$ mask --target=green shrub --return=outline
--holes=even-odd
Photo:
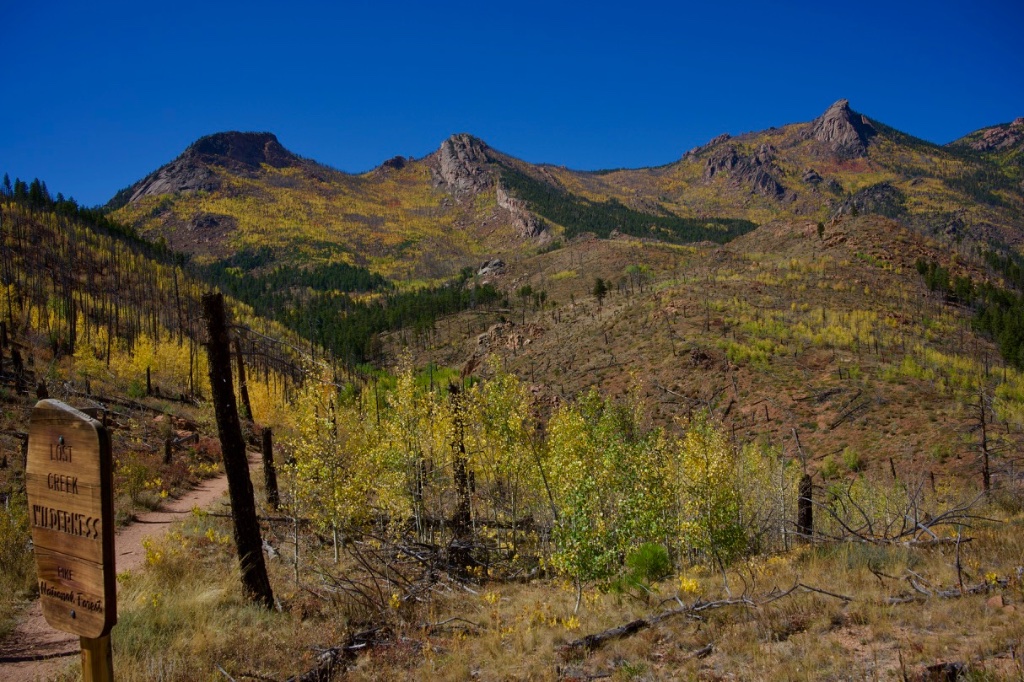
[[[842,451],[842,459],[847,469],[852,472],[860,472],[866,467],[862,457],[858,451],[852,447],[848,446]]]
[[[644,543],[629,553],[626,558],[626,566],[629,572],[629,576],[635,580],[647,584],[657,582],[669,576],[672,571],[672,563],[667,550],[663,545],[655,543]]]
[[[929,451],[929,455],[932,460],[941,463],[945,463],[952,454],[952,450],[948,443],[940,443],[932,446]]]
[[[128,396],[133,399],[137,400],[146,397],[146,388],[144,383],[139,379],[132,379],[127,389]]]

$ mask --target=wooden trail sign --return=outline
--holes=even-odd
[[[96,639],[105,639],[109,656],[109,633],[116,621],[116,580],[114,553],[114,527],[111,450],[109,436],[101,423],[59,401],[40,400],[33,410],[30,422],[26,485],[28,494],[29,518],[36,561],[42,611],[47,621],[53,628],[83,637],[83,653],[96,653]]]

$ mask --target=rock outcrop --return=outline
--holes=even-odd
[[[299,165],[301,160],[282,146],[273,133],[254,133],[228,132],[208,136],[201,138],[191,145],[183,155],[208,164],[232,167],[243,166],[256,171],[264,164],[277,168]]]
[[[814,169],[807,169],[802,176],[802,181],[813,186],[820,184],[823,180],[822,176]]]
[[[545,223],[530,212],[526,202],[509,194],[497,178],[496,163],[500,163],[500,156],[496,156],[484,142],[468,134],[456,134],[448,138],[432,156],[430,167],[434,186],[443,188],[457,199],[494,188],[498,207],[508,213],[509,222],[519,237],[544,240],[550,236]]]
[[[730,145],[713,153],[707,157],[704,167],[704,181],[709,182],[717,175],[726,171],[735,182],[748,184],[754,192],[770,198],[782,198],[785,194],[785,189],[771,173],[771,163],[776,150],[770,145],[762,145],[752,157],[740,156],[735,146]]]
[[[753,158],[761,165],[768,165],[774,160],[777,150],[772,144],[762,144],[758,149]]]
[[[493,275],[497,275],[503,273],[505,269],[505,265],[504,261],[498,258],[493,258],[482,263],[477,272],[477,276],[482,277]]]
[[[548,232],[546,224],[530,212],[525,201],[511,196],[499,183],[496,191],[497,205],[509,212],[512,226],[520,237],[527,238],[540,238],[546,236]]]
[[[460,196],[482,190],[491,186],[492,178],[486,166],[490,159],[488,154],[489,148],[484,142],[468,134],[456,134],[447,139],[434,154],[434,163],[431,168],[435,186],[442,186],[455,196]]]
[[[511,322],[503,322],[494,324],[485,332],[478,335],[474,355],[479,356],[485,356],[497,349],[517,350],[529,345],[536,339],[544,335],[547,329],[540,325],[532,323],[521,325]]]
[[[131,188],[126,203],[133,203],[147,196],[155,196],[200,190],[212,191],[218,188],[220,184],[215,174],[210,168],[203,166],[197,166],[179,159],[148,176]]]
[[[842,99],[836,102],[817,119],[812,124],[809,135],[814,139],[829,145],[832,151],[842,158],[854,158],[866,156],[869,141],[878,133],[867,118],[855,112],[850,108],[848,100]]]
[[[381,164],[381,168],[393,170],[401,170],[408,164],[409,160],[402,156],[399,155],[385,161]]]
[[[951,143],[951,146],[965,146],[971,149],[982,152],[1001,151],[1018,147],[1024,148],[1024,117],[1020,117],[1008,124],[982,129],[966,137]]]
[[[865,188],[854,194],[834,211],[833,216],[848,214],[876,214],[895,219],[905,212],[906,196],[900,189],[888,182],[882,182]]]
[[[729,133],[724,133],[711,139],[710,141],[703,145],[692,148],[683,154],[683,159],[690,159],[694,158],[722,143],[727,141],[732,138]]]
[[[188,225],[188,229],[204,232],[208,232],[212,230],[227,232],[233,231],[237,226],[237,221],[234,217],[226,215],[209,213],[200,213],[193,216]]]
[[[301,165],[303,161],[283,147],[272,133],[255,133],[227,132],[202,137],[191,145],[175,160],[159,169],[131,187],[128,193],[127,202],[134,202],[146,196],[170,194],[199,190],[212,191],[219,187],[219,181],[212,167],[217,166],[239,173],[257,173],[264,164],[277,168]]]

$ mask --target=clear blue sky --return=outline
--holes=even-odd
[[[175,157],[196,137],[224,130],[270,130],[291,150],[343,170],[362,172],[395,155],[424,156],[454,132],[469,132],[520,158],[584,169],[665,164],[721,132],[740,133],[814,118],[835,100],[846,96],[857,111],[923,138],[943,143],[978,128],[1024,115],[1024,4],[1018,0],[959,2],[817,2],[793,4],[766,2],[508,2],[223,2],[6,2],[0,12],[0,39],[5,64],[0,91],[0,170],[25,179],[40,176],[50,189],[95,205]]]

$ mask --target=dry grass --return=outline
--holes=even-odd
[[[1000,523],[985,522],[968,531],[972,541],[961,546],[962,577],[967,584],[989,581],[989,592],[950,599],[927,598],[911,589],[907,577],[935,589],[958,585],[954,547],[920,549],[854,544],[803,546],[775,556],[757,557],[731,567],[726,575],[696,566],[659,584],[646,600],[589,589],[578,614],[573,613],[574,591],[557,580],[536,580],[526,583],[481,582],[461,586],[442,578],[421,602],[387,609],[388,636],[349,664],[346,680],[589,679],[606,674],[613,679],[804,680],[901,679],[939,662],[968,662],[974,679],[1022,679],[1019,650],[1024,634],[1018,610],[1024,605],[1022,516],[1013,516]],[[272,580],[283,611],[264,612],[247,605],[240,593],[226,520],[197,515],[182,524],[165,542],[151,548],[149,566],[140,573],[121,577],[120,620],[114,631],[115,667],[121,680],[216,680],[219,666],[238,680],[252,675],[278,680],[312,667],[315,648],[338,645],[364,623],[350,620],[342,597],[328,595],[313,569],[319,562],[335,570],[352,571],[354,566],[331,566],[330,546],[309,536],[303,541],[300,585],[293,582],[288,548],[271,564]],[[760,606],[733,606],[668,620],[639,634],[612,642],[588,655],[566,653],[563,645],[576,638],[675,606],[678,602],[711,601],[744,594],[757,603],[798,583],[827,590],[850,600],[802,589]],[[919,596],[909,603],[889,604],[891,597]],[[693,656],[711,644],[711,655]],[[990,603],[998,595],[1007,606]]]

